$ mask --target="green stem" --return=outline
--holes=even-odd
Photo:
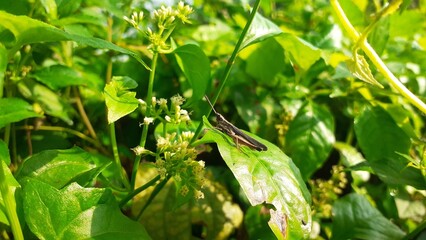
[[[153,200],[158,194],[168,181],[169,181],[170,177],[167,177],[157,185],[153,191],[145,204],[142,208],[137,216],[136,220],[139,221],[144,211],[150,204]]]
[[[153,90],[154,81],[157,64],[158,58],[158,52],[154,52],[151,65],[151,70],[150,72],[148,88],[146,100],[146,104],[147,104],[145,116],[147,117],[151,117],[152,100]],[[139,155],[135,157],[134,165],[132,170],[131,185],[131,189],[134,189],[136,176],[140,164],[141,156]],[[144,123],[139,146],[140,145],[141,147],[145,147],[148,131],[148,125]]]
[[[376,67],[384,76],[395,89],[412,104],[425,114],[426,114],[426,104],[404,86],[393,74],[387,67],[382,60],[371,46],[365,39],[359,42],[359,39],[362,37],[351,24],[337,0],[331,0],[330,2],[339,20],[349,35],[349,36],[355,43],[359,44],[359,46],[365,53]]]
[[[0,164],[2,164],[2,166],[0,166],[0,190],[3,200],[4,205],[6,212],[12,231],[14,239],[22,240],[24,239],[23,235],[18,216],[16,210],[16,202],[13,194],[10,189],[11,189],[7,184],[6,178],[6,174],[3,167],[6,164],[3,164],[3,159],[0,160]]]
[[[259,7],[261,0],[256,0],[253,7],[247,22],[242,32],[238,41],[230,58],[228,61],[218,88],[218,90],[214,96],[211,100],[212,105],[214,106],[224,87],[228,79],[232,67],[239,52],[244,39],[251,25]],[[198,137],[201,131],[203,126],[202,120],[195,132],[194,136],[191,140],[190,144],[192,144]],[[213,109],[209,108],[208,109],[205,115],[207,117],[209,116],[212,110]]]
[[[157,175],[157,176],[142,186],[129,193],[126,197],[121,200],[119,204],[120,208],[121,208],[129,201],[138,194],[143,191],[149,187],[154,185],[159,179],[160,181],[160,175]]]
[[[109,124],[110,128],[110,136],[112,145],[112,149],[115,163],[119,172],[120,172],[120,176],[123,184],[126,188],[129,188],[129,183],[126,176],[120,160],[117,143],[115,131],[115,125],[116,124],[113,123]]]

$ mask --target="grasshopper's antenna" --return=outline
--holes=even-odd
[[[205,96],[204,96],[207,101],[211,107],[215,114],[217,114],[217,113],[214,108],[212,104],[206,94]]]

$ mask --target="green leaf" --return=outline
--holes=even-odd
[[[54,90],[58,90],[65,87],[71,86],[82,85],[86,85],[88,84],[87,80],[83,79],[83,75],[73,69],[66,66],[60,65],[55,65],[46,67],[36,71],[30,75],[49,87]]]
[[[407,10],[400,14],[394,14],[390,16],[390,38],[392,39],[396,37],[401,37],[412,38],[415,34],[419,32],[419,29],[422,29],[422,25],[426,20],[425,14],[423,12],[413,9],[415,10]]]
[[[408,155],[411,147],[411,139],[403,129],[397,125],[390,115],[382,107],[366,108],[355,120],[355,132],[359,145],[369,164],[380,179],[389,184],[396,185],[403,185],[407,184],[415,187],[419,189],[426,189],[426,184],[420,170],[407,165],[407,160],[401,155]]]
[[[111,82],[106,85],[104,89],[104,93],[107,109],[108,107],[108,123],[110,124],[127,115],[131,113],[138,107],[139,103],[135,97],[137,92],[128,91],[129,89],[133,89],[137,87],[137,82],[134,80],[126,76],[119,76],[117,77],[113,77]]]
[[[238,204],[232,203],[232,197],[223,186],[206,178],[204,182],[204,186],[201,190],[204,194],[204,198],[196,199],[192,196],[189,204],[186,204],[170,211],[170,207],[176,204],[176,184],[172,179],[165,185],[141,216],[141,221],[154,239],[190,239],[192,235],[192,228],[199,227],[204,229],[203,235],[207,239],[228,239],[231,234],[242,224],[243,214]],[[149,167],[153,164],[141,164],[137,180],[137,185],[141,186],[149,181],[156,176],[157,172],[155,168]],[[151,194],[153,187],[135,197],[132,212],[137,214]]]
[[[285,139],[286,143],[285,147],[286,151],[291,157],[300,170],[304,179],[306,180],[318,169],[323,165],[332,149],[335,140],[334,133],[334,118],[331,112],[325,107],[309,101],[305,103],[291,122]]]
[[[175,54],[177,62],[179,66],[187,78],[192,88],[192,101],[194,102],[201,99],[204,95],[206,91],[207,86],[210,81],[210,62],[208,58],[204,53],[198,46],[192,44],[188,44],[179,47],[175,49],[173,53]]]
[[[283,66],[286,64],[285,59],[284,50],[282,46],[274,39],[268,39],[261,43],[255,51],[251,53],[247,60],[246,70],[248,74],[265,84],[273,84],[274,77],[283,70]]]
[[[131,51],[104,40],[102,39],[71,34],[70,34],[55,27],[37,20],[24,16],[16,16],[0,10],[0,25],[9,30],[14,34],[15,38],[14,46],[9,51],[9,56],[13,55],[14,53],[24,45],[28,44],[44,42],[52,42],[68,40],[74,41],[80,44],[88,45],[89,46],[100,49],[107,49],[130,55],[142,64],[146,69],[150,69],[137,54]]]
[[[372,74],[368,63],[364,57],[363,55],[358,55],[360,54],[356,53],[353,59],[346,60],[346,64],[348,68],[354,76],[365,82],[381,88],[383,88],[383,86],[376,80]]]
[[[92,173],[97,170],[98,167],[103,167],[102,165],[98,166],[96,165],[92,155],[77,147],[65,150],[47,150],[33,155],[24,162],[22,167],[16,176],[19,181],[22,181],[27,178],[33,178],[51,185],[59,189],[77,179],[82,180],[83,175]],[[93,179],[87,179],[84,184]]]
[[[128,239],[150,239],[142,225],[129,219],[122,214],[115,201],[111,191],[107,189],[86,188],[82,188],[76,184],[72,184],[63,190],[58,190],[50,185],[36,180],[28,180],[23,190],[24,200],[23,204],[26,222],[33,233],[40,239],[114,239],[125,236]]]
[[[73,124],[70,114],[74,112],[70,102],[65,99],[61,97],[55,92],[43,85],[35,82],[35,81],[28,80],[26,81],[22,81],[18,84],[18,88],[22,95],[23,95],[27,98],[31,99],[40,105],[40,106],[46,114],[59,118],[65,122],[69,125]]]
[[[206,142],[216,142],[222,157],[237,179],[250,202],[252,206],[264,203],[271,204],[275,207],[270,210],[271,218],[268,224],[278,239],[295,239],[306,238],[309,236],[311,225],[310,195],[297,167],[293,163],[278,147],[249,133],[245,132],[268,147],[267,151],[259,152],[244,146],[237,147],[231,137],[212,129],[205,134],[202,140]],[[203,119],[207,127],[212,127],[205,118]]]
[[[306,41],[291,34],[284,34],[276,39],[282,46],[286,52],[290,53],[291,60],[299,67],[305,71],[309,69],[314,63],[320,59],[321,55],[321,50],[313,46],[313,45]]]
[[[387,219],[376,209],[370,204],[366,198],[358,194],[352,193],[336,201],[333,206],[333,232],[332,239],[380,239],[384,240],[388,239],[391,240],[400,239],[406,234],[395,225]]]
[[[40,117],[43,115],[38,114],[34,111],[33,106],[21,99],[17,98],[0,98],[0,128],[2,128],[8,124],[11,123],[20,121],[29,118],[36,117]]]
[[[238,51],[242,50],[248,46],[258,42],[260,42],[268,38],[276,36],[282,33],[282,30],[274,23],[257,12],[254,17],[253,21]]]

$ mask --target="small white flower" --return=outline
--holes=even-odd
[[[153,123],[154,119],[155,118],[149,117],[145,117],[144,119],[144,123],[145,125],[149,125],[149,124]]]
[[[171,122],[171,117],[167,115],[166,114],[165,119],[167,122]]]

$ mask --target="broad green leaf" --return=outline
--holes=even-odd
[[[277,25],[261,15],[261,14],[257,12],[254,17],[253,21],[238,51],[242,50],[248,46],[255,43],[260,42],[268,38],[276,36],[282,33],[282,31]]]
[[[31,76],[35,78],[49,87],[54,90],[57,90],[66,87],[70,86],[83,85],[88,84],[88,83],[79,72],[73,69],[66,66],[60,65],[54,65],[47,67],[43,68],[34,72]]]
[[[194,102],[201,99],[204,95],[206,91],[207,86],[210,81],[210,61],[204,53],[198,46],[192,44],[188,44],[182,46],[175,49],[173,53],[175,54],[177,62],[179,66],[187,78],[192,88],[192,101]]]
[[[285,137],[286,144],[285,147],[286,151],[292,158],[294,162],[299,168],[305,181],[318,169],[323,165],[332,149],[335,140],[334,133],[334,118],[331,112],[325,107],[309,101],[305,103],[291,122]]]
[[[23,189],[25,218],[31,231],[40,239],[114,239],[125,236],[128,239],[150,239],[142,225],[129,219],[122,214],[115,201],[111,191],[107,189],[86,188],[82,188],[75,183],[62,190],[57,189],[48,184],[35,180],[28,180]]]
[[[105,100],[108,111],[108,123],[110,124],[127,115],[133,112],[137,108],[139,103],[135,97],[137,92],[128,91],[137,87],[137,82],[129,77],[123,76],[125,77],[120,76],[118,77],[113,77],[111,82],[105,86],[104,91]]]
[[[354,193],[352,193],[336,201],[333,206],[333,231],[332,239],[379,239],[385,240],[387,239],[391,240],[400,239],[405,235],[404,232],[386,218],[375,208],[370,204],[366,198],[361,195]]]
[[[3,96],[4,84],[4,79],[5,73],[7,66],[8,62],[8,58],[7,51],[4,45],[0,42],[0,98],[4,97]]]
[[[363,81],[378,87],[383,88],[383,86],[376,80],[372,74],[368,63],[364,57],[363,55],[359,55],[357,52],[353,59],[350,59],[346,61],[346,65],[353,75]]]
[[[321,58],[321,50],[315,47],[311,44],[304,40],[291,34],[286,33],[275,39],[282,45],[282,46],[286,52],[290,53],[290,57],[293,62],[299,67],[303,70],[307,70],[317,61]]]
[[[248,133],[249,135],[267,146],[269,150],[260,152],[250,149],[244,146],[237,147],[230,137],[211,128],[202,139],[203,142],[216,142],[220,153],[242,188],[250,202],[252,206],[264,203],[272,204],[274,208],[270,210],[271,217],[268,224],[278,239],[294,239],[307,238],[311,230],[311,224],[310,195],[297,167],[293,163],[279,148],[268,142]],[[207,127],[212,127],[205,118],[203,119]]]
[[[415,34],[419,32],[419,29],[422,29],[422,24],[426,21],[426,17],[424,13],[418,10],[414,9],[412,10],[407,10],[400,14],[394,14],[390,16],[390,38],[400,37],[404,37],[409,38],[414,37]]]
[[[366,108],[355,120],[355,132],[358,143],[369,164],[380,179],[389,184],[396,185],[407,184],[415,187],[419,189],[426,189],[426,184],[420,170],[407,165],[408,161],[401,155],[408,155],[411,145],[410,137],[399,127],[388,113],[382,107]]]
[[[18,88],[22,95],[27,98],[31,99],[35,102],[38,103],[45,113],[52,116],[57,117],[64,121],[69,125],[73,124],[71,117],[74,109],[72,107],[70,102],[60,96],[55,92],[43,85],[31,80],[23,81],[18,84]]]
[[[33,178],[51,185],[59,189],[73,181],[78,179],[81,180],[83,175],[92,173],[97,170],[98,167],[103,167],[102,165],[97,167],[92,155],[77,147],[74,147],[66,150],[47,150],[33,155],[25,160],[22,167],[16,176],[19,181],[22,181],[27,178]],[[85,183],[93,179],[86,179]]]
[[[8,148],[5,142],[0,140],[0,194],[0,222],[6,225],[11,227],[13,233],[15,238],[22,238],[22,232],[18,215],[18,213],[20,210],[17,206],[16,198],[15,194],[16,190],[21,187],[12,174],[12,173],[7,164],[10,163],[10,158]]]
[[[11,123],[20,121],[28,118],[37,117],[41,117],[42,115],[35,112],[33,108],[33,106],[21,99],[17,98],[0,98],[0,128],[2,128],[8,124]]]
[[[286,64],[285,59],[284,50],[282,46],[274,39],[268,39],[258,45],[257,49],[253,52],[250,55],[247,59],[246,72],[256,79],[264,84],[272,85],[276,81],[273,81],[275,76],[283,70],[283,66]]]
[[[196,199],[192,196],[191,202],[171,211],[170,209],[175,203],[176,184],[171,180],[166,184],[158,194],[155,199],[144,212],[141,218],[141,222],[154,239],[191,239],[192,233],[192,227],[202,223],[201,227],[205,229],[204,236],[207,239],[227,239],[242,223],[243,214],[239,206],[233,202],[230,194],[219,184],[213,182],[206,178],[204,182],[204,187],[201,189],[204,194],[204,198]],[[137,186],[142,185],[151,180],[157,173],[156,169],[152,168],[150,164],[142,164],[138,173]],[[138,214],[141,208],[146,202],[152,191],[152,187],[137,196],[132,211],[135,215]]]
[[[0,25],[9,30],[14,34],[16,41],[13,47],[9,51],[9,56],[13,54],[24,45],[33,43],[62,41],[69,40],[96,48],[101,49],[107,49],[127,54],[133,57],[142,64],[145,68],[150,69],[137,54],[131,51],[99,38],[88,37],[70,34],[55,27],[37,20],[24,16],[16,16],[0,10]]]

